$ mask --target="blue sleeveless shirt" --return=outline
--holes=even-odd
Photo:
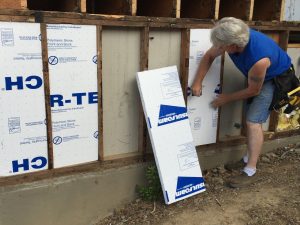
[[[262,58],[269,58],[271,63],[270,67],[267,69],[266,73],[265,80],[269,80],[282,73],[286,71],[291,65],[291,60],[287,53],[280,48],[272,39],[265,35],[250,28],[250,34],[249,41],[242,53],[238,53],[228,54],[238,69],[248,78],[248,73],[252,66]]]

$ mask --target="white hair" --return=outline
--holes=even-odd
[[[216,23],[215,27],[212,28],[211,32],[211,36],[210,38],[213,45],[217,47],[223,46],[227,46],[233,44],[237,45],[238,47],[242,47],[242,48],[246,46],[249,40],[249,29],[248,25],[241,20],[233,17],[225,17]]]

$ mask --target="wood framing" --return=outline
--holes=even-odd
[[[220,0],[216,0],[215,9],[214,19],[217,20],[219,19],[219,12],[220,4]]]
[[[137,10],[137,0],[129,0],[130,2],[131,9],[130,12],[131,10],[131,15],[134,16],[136,16]]]
[[[220,74],[220,86],[223,87],[224,70],[225,56],[225,55],[224,53],[221,57],[221,61]],[[218,111],[218,118],[217,129],[216,142],[218,143],[220,140],[220,123],[221,117],[222,107],[220,107]],[[222,89],[221,90],[222,92]]]
[[[281,31],[279,32],[269,32],[265,33],[267,34],[275,41],[276,41],[281,48],[286,51],[288,46],[289,32],[290,31]],[[277,130],[278,120],[278,113],[274,111],[272,111],[270,115],[269,130],[274,132]]]
[[[285,19],[285,8],[286,0],[282,0],[281,2],[280,15],[280,21],[284,21]]]
[[[254,4],[254,0],[251,0],[250,4],[249,17],[249,21],[252,21],[253,20],[253,16]]]
[[[99,14],[118,15],[145,16],[162,17],[185,18],[214,19],[219,19],[228,16],[232,16],[240,18],[244,20],[263,20],[270,21],[275,20],[282,21],[284,20],[285,0],[209,0],[126,0],[46,0],[2,0],[0,3],[0,9],[24,9],[50,11],[73,12],[77,12]]]
[[[98,64],[97,68],[98,78],[98,119],[99,145],[98,149],[100,162],[72,167],[37,172],[5,178],[0,178],[0,185],[13,184],[58,176],[87,171],[92,171],[116,167],[120,165],[125,165],[141,161],[141,154],[142,152],[144,161],[150,156],[146,154],[147,140],[147,132],[145,122],[141,106],[140,108],[138,152],[107,157],[108,162],[104,161],[103,150],[103,122],[102,69],[102,28],[111,26],[116,27],[137,27],[141,29],[140,68],[142,70],[148,69],[149,35],[149,29],[154,28],[177,29],[181,29],[181,46],[180,77],[184,93],[186,100],[186,90],[188,78],[189,56],[189,47],[190,29],[205,28],[212,28],[215,22],[211,19],[188,19],[164,17],[146,17],[142,16],[138,17],[120,15],[120,16],[91,15],[89,14],[71,12],[67,13],[49,12],[26,10],[14,10],[2,9],[0,12],[0,21],[35,22],[40,22],[41,26],[43,67],[45,95],[45,102],[47,126],[48,150],[49,169],[53,169],[53,156],[52,133],[50,99],[49,74],[48,67],[47,38],[46,23],[70,24],[93,25],[97,25],[97,46]],[[283,49],[287,47],[289,32],[300,32],[300,23],[291,22],[253,21],[248,21],[249,26],[264,31],[271,31],[275,34],[275,38]],[[238,136],[209,146],[217,147],[228,146],[247,143],[245,137]],[[300,134],[299,129],[294,131],[282,132],[278,133],[274,132],[265,132],[265,136],[266,140],[271,140]],[[270,131],[276,131],[276,117],[274,117],[273,122],[270,122]],[[169,1],[172,2],[171,12],[174,13],[174,1]],[[83,1],[81,1],[81,10],[83,10]],[[198,149],[204,149],[208,146],[203,146]],[[216,10],[214,15],[216,16]]]
[[[80,12],[85,13],[86,13],[86,0],[76,0],[78,1],[78,5],[80,5]]]
[[[144,161],[145,159],[147,147],[147,139],[148,141],[147,134],[147,125],[146,123],[142,105],[140,101],[139,104],[139,123],[138,148],[139,152],[141,152],[143,156]],[[145,27],[141,29],[140,52],[140,69],[141,71],[148,70],[148,66],[149,46],[149,27]]]
[[[48,167],[49,169],[53,169],[54,161],[53,155],[52,128],[52,118],[51,114],[50,97],[50,84],[49,77],[48,56],[47,35],[47,28],[45,23],[41,23],[40,28],[41,26],[41,33],[42,51],[43,71],[44,88],[45,98],[45,105],[46,117],[47,137],[48,157]]]
[[[175,0],[177,1],[173,3],[176,3],[175,10],[176,10],[176,14],[175,12],[176,16],[174,17],[179,18],[181,17],[181,1],[183,0]]]
[[[190,45],[190,29],[183,29],[181,32],[181,41],[180,68],[180,79],[182,87],[184,99],[187,105],[187,92],[188,82],[189,64]]]
[[[0,5],[0,9],[27,9],[27,0],[1,0]]]
[[[168,18],[146,17],[119,16],[103,15],[96,15],[76,13],[50,12],[14,10],[8,9],[0,9],[0,20],[3,21],[32,21],[36,14],[42,15],[44,19],[47,23],[67,23],[71,24],[94,25],[112,26],[123,27],[144,27],[146,26],[160,28],[188,28],[192,29],[201,28],[210,28],[214,26],[214,21],[210,20]],[[260,30],[275,30],[280,31],[285,30],[296,31],[300,31],[300,22],[290,22],[268,21],[245,21],[251,27]]]
[[[98,160],[103,161],[104,159],[103,137],[103,104],[102,85],[102,26],[97,26],[97,79],[98,85],[97,83],[98,95]]]

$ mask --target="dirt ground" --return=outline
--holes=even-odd
[[[195,196],[173,204],[169,206],[165,205],[162,199],[156,202],[146,202],[139,199],[127,205],[123,208],[115,211],[113,215],[100,221],[97,225],[117,225],[133,224],[142,225],[146,224],[165,225],[179,225],[183,224],[192,225],[296,225],[300,225],[300,146],[295,146],[291,145],[283,148],[277,149],[272,152],[261,156],[257,175],[259,179],[256,183],[248,187],[239,189],[233,189],[226,186],[226,180],[231,176],[238,173],[238,170],[228,171],[222,166],[204,172],[206,181],[207,191]]]

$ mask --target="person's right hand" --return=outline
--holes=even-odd
[[[191,88],[192,96],[196,96],[200,97],[202,94],[202,83],[194,83]]]

